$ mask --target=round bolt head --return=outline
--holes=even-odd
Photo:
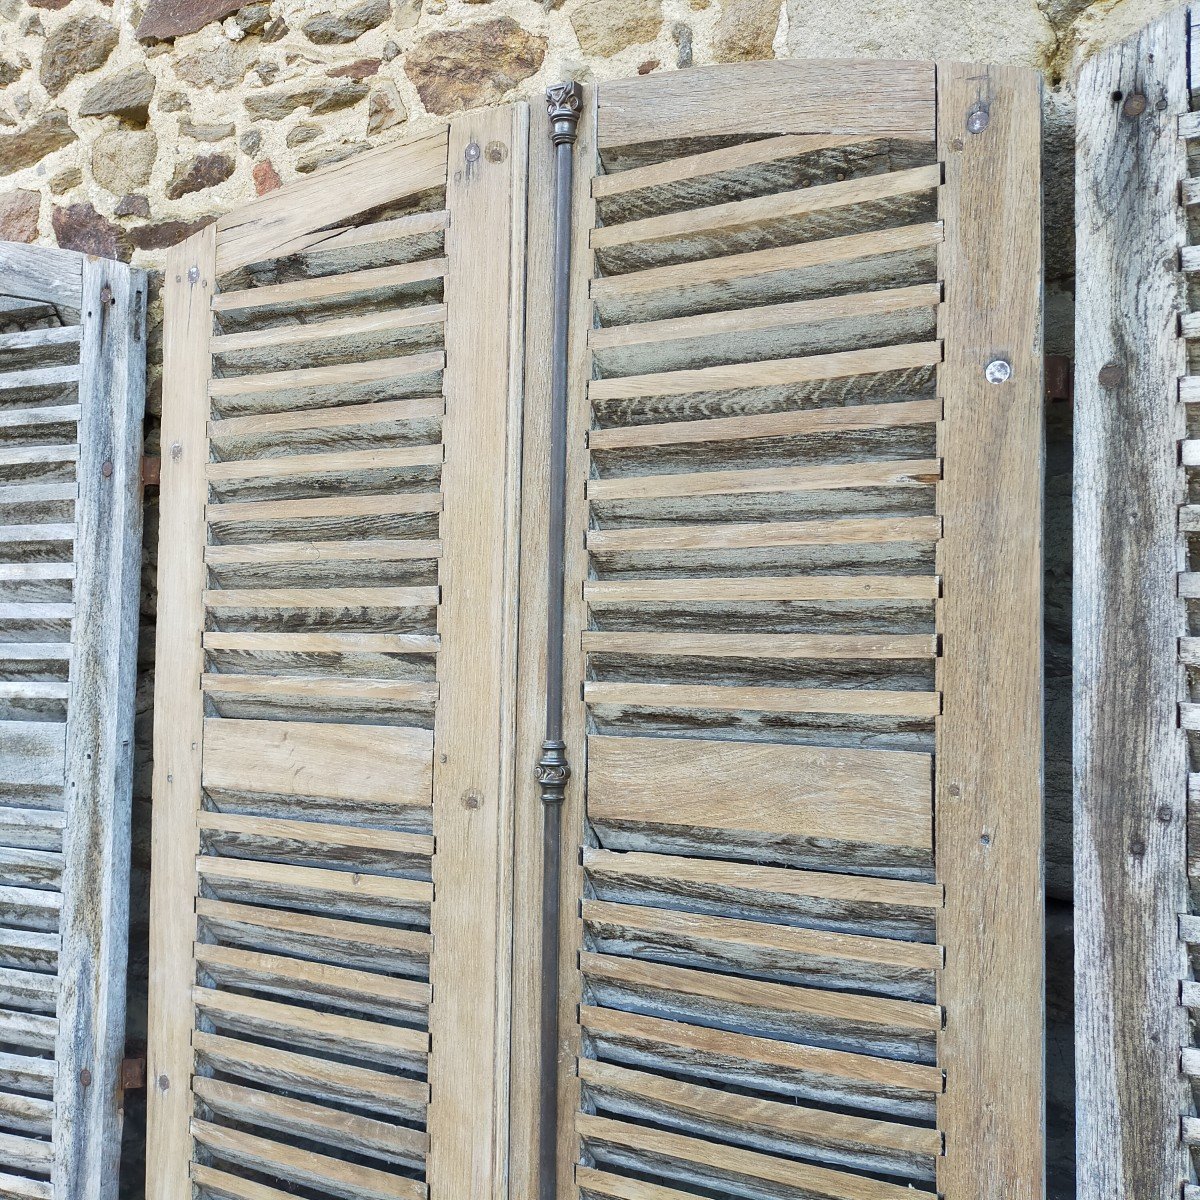
[[[966,122],[966,127],[969,133],[974,134],[979,134],[986,128],[990,119],[988,108],[977,108],[969,113]]]
[[[1139,116],[1146,110],[1147,104],[1147,99],[1145,95],[1140,93],[1133,93],[1128,96],[1123,105],[1123,112],[1128,117],[1135,117]]]
[[[189,282],[194,283],[199,280],[199,270],[197,266],[191,266],[188,271],[188,278]]]
[[[1003,359],[995,359],[986,364],[984,372],[985,378],[991,384],[1002,384],[1010,379],[1012,372],[1011,364]]]

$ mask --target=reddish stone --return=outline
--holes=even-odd
[[[71,0],[27,0],[30,7],[52,10],[59,10],[65,7]]]
[[[195,32],[211,22],[222,19],[242,8],[246,0],[150,0],[135,34],[140,39],[168,39]]]
[[[343,66],[326,71],[329,77],[344,77],[356,80],[361,80],[376,74],[380,68],[382,60],[377,58],[364,58]]]
[[[638,75],[646,75],[659,68],[661,64],[660,60],[655,59],[645,61],[638,66],[637,71]]]
[[[0,240],[27,243],[32,243],[37,237],[41,197],[37,191],[14,189],[0,193]]]
[[[261,196],[276,189],[281,186],[281,178],[270,160],[266,159],[256,164],[252,170],[252,174],[257,194]]]
[[[102,257],[128,259],[128,249],[119,227],[98,213],[91,203],[80,203],[63,207],[55,206],[52,215],[52,224],[58,244],[62,248]]]

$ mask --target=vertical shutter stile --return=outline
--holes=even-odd
[[[602,1200],[827,1196],[847,1200],[1035,1195],[1042,1190],[1040,780],[1040,234],[1037,83],[1028,74],[952,65],[806,62],[706,68],[589,88],[579,134],[568,477],[566,739],[573,773],[564,820],[561,1193]],[[1002,359],[1007,377],[991,384],[984,368]]]
[[[167,281],[154,839],[148,1192],[164,1200],[200,1197],[401,1200],[501,1193],[505,1176],[508,1000],[512,686],[521,333],[512,316],[521,260],[527,115],[515,105],[344,162],[218,221],[173,251]]]
[[[1197,336],[1196,167],[1200,130],[1190,99],[1197,92],[1191,11],[1180,6],[1084,64],[1078,82],[1076,189],[1077,240],[1073,618],[1076,1093],[1080,1200],[1120,1195],[1196,1197],[1196,1087],[1200,1066],[1193,1021],[1200,999],[1194,980],[1200,925],[1197,920],[1196,764],[1196,538]]]
[[[130,809],[141,536],[141,466],[146,286],[144,274],[114,262],[56,250],[0,243],[0,1195],[40,1200],[116,1196],[123,1104],[120,1065],[124,1053]]]

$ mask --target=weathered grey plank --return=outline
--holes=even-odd
[[[54,1177],[57,1196],[116,1197],[122,1120],[120,1064],[124,1052],[130,813],[142,515],[140,481],[144,400],[146,284],[144,274],[114,262],[88,258],[83,264],[82,363],[73,655],[66,735],[66,819],[63,848],[59,1025],[56,1057],[60,1071],[54,1137]],[[90,1074],[90,1087],[77,1086],[82,1071]]]
[[[1172,269],[1186,236],[1177,183],[1186,173],[1185,147],[1176,129],[1188,106],[1188,12],[1181,7],[1088,63],[1080,74],[1076,212],[1078,236],[1076,293],[1074,691],[1078,1195],[1083,1200],[1178,1195],[1187,1173],[1179,1120],[1185,1106],[1178,1051],[1188,1040],[1186,1014],[1179,1006],[1179,982],[1187,966],[1176,923],[1188,906],[1186,870],[1186,746],[1176,718],[1181,683],[1175,648],[1185,629],[1182,603],[1176,595],[1178,505],[1185,498],[1175,443],[1185,432],[1176,384],[1187,368],[1176,322],[1184,306],[1183,278]]]
[[[35,247],[17,243],[0,242],[0,295],[60,305],[79,310],[81,302],[83,256],[74,252],[39,246]]]

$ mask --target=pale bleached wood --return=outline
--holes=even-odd
[[[875,202],[937,187],[941,181],[940,163],[928,166],[889,172],[695,209],[599,227],[592,231],[592,248],[598,249],[704,234],[725,234],[741,228],[844,206]]]
[[[938,1172],[938,1190],[951,1197],[991,1198],[1040,1195],[1044,1188],[1042,762],[1042,578],[1043,392],[1041,335],[1040,78],[1017,67],[938,65],[939,154],[947,168],[939,203],[946,236],[938,260],[946,295],[941,323],[947,357],[938,374],[946,409],[940,437],[945,470],[938,501],[946,529],[940,548],[943,713],[938,726],[936,788],[936,870],[946,891],[937,929],[947,957],[937,990],[947,1016],[938,1054],[948,1082],[937,1113],[947,1144]],[[988,383],[983,369],[996,356],[1012,365],[1008,383]],[[980,134],[964,133],[968,115],[985,103],[991,119]]]
[[[437,898],[431,916],[431,1037],[428,1171],[439,1200],[468,1195],[497,1200],[507,1195],[512,854],[518,546],[524,262],[525,190],[529,130],[528,109],[522,104],[457,118],[451,125],[446,206],[449,210],[445,394],[441,587],[437,676],[441,691],[435,719],[433,876]]]
[[[45,246],[34,246],[10,242],[0,242],[0,295],[60,305],[78,311],[81,305],[83,256],[73,252]]]
[[[932,635],[914,634],[845,635],[833,634],[745,634],[646,632],[609,632],[588,630],[583,633],[583,649],[590,654],[621,654],[625,655],[772,658],[783,660],[819,659],[879,660],[892,659],[910,660],[934,657],[937,652],[936,640]]]
[[[1176,443],[1185,436],[1185,411],[1196,395],[1177,316],[1188,307],[1185,278],[1171,268],[1188,238],[1178,182],[1188,173],[1187,148],[1177,130],[1189,107],[1189,15],[1181,6],[1090,60],[1080,72],[1076,204],[1078,305],[1076,322],[1075,566],[1074,641],[1076,1094],[1079,1199],[1178,1194],[1192,1164],[1180,1140],[1180,1116],[1193,1110],[1191,1089],[1180,1073],[1180,1048],[1193,1041],[1178,982],[1192,973],[1176,922],[1190,907],[1187,875],[1187,739],[1177,723],[1181,695],[1177,640],[1187,632],[1177,507],[1187,498]],[[1125,116],[1113,93],[1145,95],[1147,109],[1134,121]],[[1138,663],[1125,688],[1103,686],[1120,664]]]
[[[9,429],[77,422],[82,409],[77,405],[63,405],[24,409],[9,409],[0,411],[0,429]]]
[[[197,1030],[193,1037],[198,1056],[219,1071],[263,1085],[358,1105],[364,1095],[371,1095],[378,1111],[412,1120],[422,1120],[428,1096],[427,1084],[417,1080],[362,1067],[262,1045]]]
[[[82,335],[81,326],[77,325],[64,325],[66,326],[39,328],[13,332],[0,335],[0,353],[18,350],[33,350],[79,343]]]
[[[247,788],[296,796],[318,796],[377,804],[429,805],[432,799],[433,740],[426,730],[286,721],[227,720],[210,718],[204,722],[205,755],[204,787],[235,789]]]
[[[282,327],[252,329],[214,336],[211,344],[214,355],[225,355],[240,351],[267,348],[286,348],[303,346],[310,342],[341,337],[362,336],[374,333],[389,333],[421,326],[445,323],[445,308],[444,304],[433,304]]]
[[[701,858],[693,859],[672,855],[629,852],[621,853],[585,847],[583,851],[583,865],[590,871],[606,875],[648,879],[659,878],[692,882],[706,886],[889,905],[934,909],[942,906],[942,889],[937,885],[902,880],[880,879],[860,875],[802,871]]]
[[[218,442],[233,437],[253,437],[311,430],[331,430],[365,425],[442,417],[445,403],[439,396],[406,400],[384,401],[358,405],[348,405],[330,409],[307,409],[227,418],[209,422],[209,438]]]
[[[209,504],[206,510],[210,523],[221,524],[268,522],[294,522],[313,519],[375,517],[435,513],[441,510],[442,503],[440,493],[420,492],[373,496],[336,496],[326,499],[237,501]],[[208,547],[205,560],[212,564],[254,561],[252,555],[259,553],[267,557],[262,561],[329,561],[359,558],[380,561],[398,561],[403,558],[438,557],[437,542],[401,542],[391,539],[369,540],[290,543],[220,545]],[[290,553],[297,556],[294,560],[283,557]]]
[[[210,457],[207,436],[211,301],[215,284],[215,227],[209,226],[170,252],[166,270],[161,494],[154,742],[154,808],[151,893],[148,1080],[147,1193],[163,1200],[192,1200],[188,1165],[192,1158],[190,1082],[193,1064],[191,1048],[195,874],[193,864],[199,847],[195,819],[200,806],[203,721],[201,632],[203,628],[205,465]]]
[[[398,853],[428,857],[433,853],[433,839],[425,835],[322,823],[318,821],[269,818],[222,812],[202,812],[198,818],[198,827],[203,831],[231,833],[249,838],[304,841],[319,845],[392,851]]]
[[[392,288],[435,280],[444,276],[447,266],[446,258],[435,258],[394,266],[388,266],[221,293],[213,297],[213,311],[220,313],[278,305],[328,300],[357,293]]]
[[[199,1120],[192,1120],[191,1127],[196,1140],[217,1157],[282,1180],[326,1190],[326,1194],[347,1197],[351,1200],[424,1200],[428,1193],[425,1184],[370,1167],[300,1149],[284,1143]]]
[[[742,334],[756,330],[775,329],[797,324],[858,318],[938,305],[941,287],[935,283],[769,305],[617,326],[603,327],[590,331],[589,344],[594,352],[615,348],[658,344],[675,340],[710,337],[719,334]]]
[[[442,545],[441,541],[385,539],[353,541],[287,542],[211,545],[204,549],[204,561],[210,565],[281,565],[291,563],[368,562],[396,562],[440,557]],[[333,501],[302,501],[262,502],[274,504],[331,504],[339,506],[331,509],[273,510],[279,519],[292,519],[296,516],[351,515],[380,515],[380,507],[368,505],[363,509],[356,507],[356,501],[340,499]],[[432,508],[421,507],[417,511],[438,511],[439,505]],[[407,503],[399,512],[414,511]],[[253,519],[243,514],[240,519]]]
[[[0,391],[35,390],[69,384],[78,383],[81,377],[81,367],[78,363],[34,368],[18,371],[0,373]]]
[[[587,546],[594,553],[661,551],[715,550],[760,547],[925,542],[937,541],[941,533],[940,517],[855,518],[786,522],[725,523],[637,527],[588,531]]]
[[[931,719],[940,713],[940,695],[935,692],[909,691],[889,691],[878,689],[797,688],[618,683],[587,681],[584,686],[584,699],[589,705],[677,710],[738,711],[792,713],[834,713],[881,716],[900,716]]]
[[[590,294],[597,301],[623,298],[660,292],[681,291],[707,283],[743,279],[755,276],[822,266],[831,266],[887,254],[932,248],[941,243],[943,232],[940,221],[799,243],[790,246],[746,252],[681,264],[648,268],[623,274],[592,279]]]
[[[313,677],[282,675],[244,675],[207,672],[201,676],[202,688],[209,693],[264,697],[292,697],[318,701],[355,700],[424,704],[433,703],[438,698],[437,684],[379,679]]]
[[[930,424],[940,419],[942,408],[941,400],[915,400],[881,404],[866,404],[843,407],[837,406],[776,413],[596,429],[589,434],[589,445],[594,450],[609,450],[708,442],[738,441],[772,437],[790,437],[824,433]]]
[[[587,580],[584,586],[584,599],[594,605],[657,603],[717,602],[839,601],[922,602],[937,599],[939,582],[934,576],[798,575],[786,577],[626,579],[618,580]]]
[[[715,67],[683,74],[663,73],[600,85],[598,123],[600,148],[682,138],[772,133],[829,134],[903,137],[932,142],[935,128],[934,68],[932,63],[864,60],[852,62],[814,59],[801,62],[778,61]]]
[[[77,524],[70,679],[66,729],[66,805],[63,848],[59,1022],[55,1056],[61,1070],[55,1098],[54,1181],[60,1196],[88,1195],[107,1200],[117,1195],[123,1106],[121,1064],[125,1047],[125,976],[129,911],[129,827],[133,772],[134,695],[137,658],[142,522],[141,467],[145,377],[145,323],[147,287],[145,273],[105,260],[90,257],[83,262]],[[83,1071],[91,1076],[87,1088],[78,1083]]]
[[[205,607],[215,610],[257,608],[285,609],[358,608],[402,608],[435,606],[438,601],[438,588],[434,586],[420,587],[389,587],[367,588],[340,587],[322,588],[230,588],[204,591]]]
[[[226,398],[232,396],[260,396],[288,390],[315,387],[349,388],[370,383],[385,383],[438,371],[444,366],[444,356],[440,351],[361,362],[215,378],[210,381],[209,390],[212,398]],[[345,280],[347,276],[335,277]]]
[[[654,396],[681,395],[697,392],[780,386],[816,380],[841,378],[937,365],[941,360],[941,345],[938,341],[793,358],[594,380],[588,389],[592,401],[635,399]]]
[[[781,135],[733,145],[710,151],[670,158],[647,166],[597,175],[592,182],[592,196],[598,200],[640,189],[666,185],[827,149],[841,148],[861,142],[864,138],[833,135]]]
[[[205,474],[212,483],[236,483],[254,480],[286,479],[306,475],[328,476],[441,465],[443,453],[441,445],[434,445],[305,455],[284,455],[270,458],[233,460],[209,463]]]
[[[209,632],[202,635],[205,649],[266,653],[318,654],[323,653],[345,654],[364,653],[399,654],[436,654],[439,647],[437,635],[401,634],[379,634],[343,632],[323,633],[231,633]]]
[[[913,1200],[913,1191],[905,1185],[891,1183],[670,1132],[580,1113],[576,1126],[585,1142],[595,1141],[667,1160],[679,1160],[702,1169],[703,1178],[719,1181],[723,1179],[752,1180],[761,1188],[770,1189],[759,1194],[782,1197],[798,1188],[834,1200]]]
[[[447,165],[447,129],[443,124],[424,136],[358,155],[309,176],[219,219],[220,234],[217,270],[222,273],[250,263],[303,250],[310,244],[313,230],[337,224],[383,204],[445,185]]]
[[[594,818],[727,830],[739,829],[866,842],[877,845],[931,846],[931,765],[929,756],[921,753],[672,738],[592,736],[588,739],[589,811]],[[770,792],[748,793],[746,779],[770,778]],[[687,806],[677,803],[680,796],[690,797]]]

